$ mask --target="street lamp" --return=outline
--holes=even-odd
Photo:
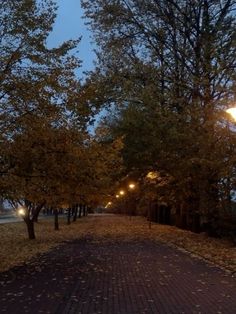
[[[123,207],[126,202],[125,208],[127,205],[129,197],[130,199],[129,194],[129,190],[130,192],[132,191],[136,188],[136,184],[135,184],[132,182],[131,181],[128,185],[126,190],[124,189],[119,190],[119,192],[114,196],[118,199],[119,198],[123,198],[123,195],[124,197],[127,193],[128,198],[126,199],[121,203],[123,203]]]
[[[133,192],[135,190],[136,186],[136,184],[132,182],[128,184],[128,188],[131,193],[129,197],[128,204],[129,209],[128,210],[130,214],[130,218],[131,220],[131,216],[135,213],[136,213],[136,203],[135,196]]]
[[[236,108],[230,108],[225,111],[230,114],[235,121],[236,121]]]
[[[117,193],[115,197],[118,199],[123,196],[124,196],[125,192],[124,190],[120,190],[118,193],[118,195]]]
[[[107,208],[112,205],[112,202],[109,201],[106,205],[105,208]]]
[[[157,178],[158,180],[159,174],[157,171],[151,171],[147,173],[146,178],[147,179],[149,183],[150,193],[148,207],[148,215],[149,229],[151,229],[151,220],[152,204],[153,201],[152,196],[152,190],[151,186],[155,185]]]
[[[129,187],[131,190],[135,189],[135,184],[134,183],[130,183],[129,186]]]
[[[25,207],[20,206],[19,208],[18,206],[17,212],[20,217],[24,217],[26,213],[25,209],[23,208]]]

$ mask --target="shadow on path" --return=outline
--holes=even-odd
[[[86,238],[61,245],[47,254],[43,254],[26,265],[14,268],[10,271],[0,274],[0,313],[15,314],[32,313],[53,313],[57,314],[78,313],[87,314],[100,313],[104,314],[163,313],[169,314],[173,313],[236,314],[236,280],[228,274],[216,267],[207,264],[202,260],[190,257],[189,255],[160,243],[155,243],[148,241],[105,241]]]

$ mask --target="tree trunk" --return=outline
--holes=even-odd
[[[148,217],[147,217],[149,229],[151,229],[151,215],[152,205],[152,201],[149,201],[148,208]]]
[[[179,228],[183,229],[187,229],[187,216],[186,203],[183,201],[178,204],[177,205],[176,214],[176,218],[175,225]]]
[[[86,205],[83,205],[83,216],[86,216]]]
[[[68,208],[67,219],[67,224],[70,225],[71,223],[71,219],[70,221],[71,217],[71,207]]]
[[[28,236],[30,240],[37,238],[35,236],[34,225],[34,221],[29,219],[28,219],[26,220],[25,221],[27,226]]]
[[[78,217],[81,218],[82,212],[82,204],[79,204],[79,213]]]
[[[75,222],[77,220],[78,208],[78,204],[76,204],[74,208],[73,222]]]
[[[192,231],[196,233],[200,233],[201,229],[200,224],[200,215],[197,213],[196,212],[193,216]]]
[[[56,209],[54,209],[54,230],[59,230],[59,225],[58,214],[58,210]]]
[[[207,231],[208,235],[211,236],[216,237],[220,236],[220,228],[219,224],[221,219],[218,206],[218,194],[219,192],[217,186],[217,180],[213,178],[209,179],[208,180],[207,184],[208,184],[206,192],[206,199],[205,203],[207,210],[208,225],[209,227]]]
[[[34,214],[33,219],[34,222],[38,223],[38,220],[39,212],[38,212]]]
[[[2,198],[0,198],[0,212],[3,211],[4,211],[4,202]]]

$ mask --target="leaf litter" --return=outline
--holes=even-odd
[[[153,241],[162,242],[188,252],[195,256],[202,258],[220,267],[233,273],[236,273],[236,248],[228,239],[218,239],[207,237],[205,233],[198,234],[188,231],[180,229],[174,226],[163,225],[152,223],[151,230],[145,218],[141,217],[132,217],[107,215],[95,216],[91,215],[78,220],[70,225],[67,225],[65,217],[60,217],[60,231],[54,231],[53,218],[41,220],[35,224],[36,240],[28,240],[25,223],[20,223],[4,224],[0,225],[1,238],[0,257],[0,272],[5,271],[15,266],[30,262],[31,259],[56,247],[63,243],[86,237],[90,237],[94,243],[98,243],[106,241],[111,241],[115,243],[118,241],[137,241],[145,239]]]

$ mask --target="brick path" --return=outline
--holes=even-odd
[[[192,257],[182,252],[166,246],[148,241],[134,241],[130,242],[120,241],[106,242],[90,239],[84,239],[65,244],[27,265],[13,269],[12,271],[0,274],[0,313],[14,314],[29,313],[35,314],[40,313],[70,314],[74,313],[89,314],[99,313],[106,314],[161,313],[165,314],[194,313],[214,314],[218,313],[231,314],[236,314],[236,279],[216,267],[207,264],[203,261]]]

